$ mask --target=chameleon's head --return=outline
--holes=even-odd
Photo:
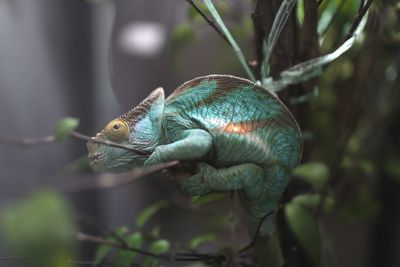
[[[125,114],[109,122],[106,127],[87,143],[89,161],[92,168],[97,171],[110,171],[115,172],[128,171],[142,166],[147,157],[153,152],[159,140],[161,128],[160,124],[164,108],[164,92],[162,88],[157,88],[143,101],[137,106]],[[130,148],[127,149],[120,147],[111,146],[95,141],[110,142]]]

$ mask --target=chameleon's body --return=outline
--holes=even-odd
[[[119,171],[175,160],[198,162],[196,173],[182,182],[182,190],[191,195],[202,195],[214,192],[240,191],[243,204],[250,215],[250,221],[253,226],[269,212],[275,208],[284,189],[290,178],[290,171],[300,161],[302,149],[302,138],[297,124],[292,115],[279,99],[264,88],[244,79],[226,75],[211,75],[190,80],[179,87],[164,101],[163,89],[157,89],[145,100],[134,109],[118,118],[117,121],[127,122],[128,130],[126,137],[119,142],[147,152],[149,156],[137,155],[119,148],[108,147],[89,142],[88,146],[94,169]],[[270,235],[274,230],[274,219],[272,215],[262,226],[260,235]],[[107,140],[107,128],[95,137]]]

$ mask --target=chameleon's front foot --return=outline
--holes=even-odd
[[[159,145],[161,146],[156,147],[154,151],[144,163],[144,166],[149,166],[154,165],[165,162],[167,161],[165,157],[164,156],[164,150],[165,150],[163,145]]]
[[[192,195],[192,196],[199,195],[203,195],[207,194],[211,192],[211,188],[208,183],[209,179],[213,174],[216,170],[216,169],[209,165],[205,163],[197,163],[198,173],[188,178],[184,181],[182,182],[181,189],[185,194]]]

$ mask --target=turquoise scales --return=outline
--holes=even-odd
[[[173,92],[166,100],[163,123],[165,138],[162,143],[172,143],[177,141],[178,133],[170,134],[176,131],[180,132],[189,129],[203,129],[212,136],[212,148],[200,158],[196,159],[201,161],[205,157],[212,167],[202,163],[203,174],[199,174],[186,181],[183,185],[183,190],[192,195],[201,195],[216,191],[226,191],[246,188],[244,196],[247,209],[257,220],[276,207],[277,202],[290,177],[290,170],[299,162],[302,148],[301,135],[298,126],[291,113],[278,98],[263,88],[247,80],[227,75],[212,75],[204,77],[200,77],[185,83]],[[149,162],[153,163],[163,161],[150,158]],[[223,168],[219,173],[214,168]]]
[[[139,155],[130,151],[89,142],[88,146],[92,167],[99,170],[124,171],[142,166],[175,160],[197,162],[198,172],[183,181],[182,190],[191,195],[203,195],[212,192],[239,190],[244,207],[249,213],[250,222],[254,225],[267,213],[276,207],[282,193],[290,178],[290,171],[300,161],[302,149],[302,140],[299,128],[291,113],[278,98],[263,88],[245,79],[227,75],[209,75],[188,81],[178,88],[164,101],[164,91],[160,88],[152,92],[149,97],[129,112],[110,122],[104,130],[96,135],[95,139],[109,140],[131,146],[148,153],[150,155]],[[270,217],[264,224],[261,230],[261,235],[270,235],[274,230],[274,218]]]

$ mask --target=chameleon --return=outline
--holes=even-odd
[[[244,208],[248,214],[249,228],[254,233],[258,223],[267,213],[276,208],[283,192],[291,177],[291,171],[301,160],[303,142],[300,129],[292,114],[277,96],[261,86],[246,79],[228,75],[215,75],[197,77],[182,84],[167,99],[162,88],[155,89],[145,100],[128,112],[113,120],[87,144],[90,166],[97,171],[120,172],[171,161],[178,160],[183,163],[187,162],[196,165],[193,171],[185,170],[186,178],[178,180],[184,193],[194,196],[205,195],[214,192],[229,192],[237,190]],[[276,231],[274,214],[264,221],[258,231],[260,236],[270,240]],[[107,146],[95,140],[116,142],[133,148],[143,153],[137,153],[117,147]],[[177,171],[174,175],[179,176]]]

